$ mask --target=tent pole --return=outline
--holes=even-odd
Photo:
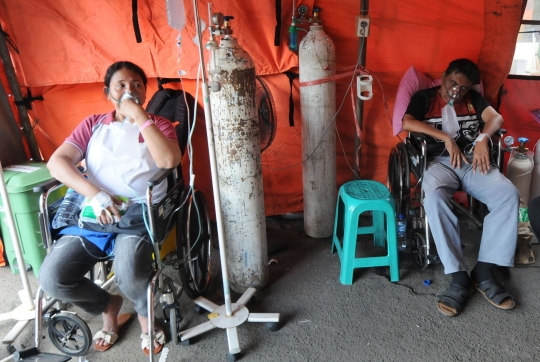
[[[0,55],[11,90],[14,96],[15,101],[22,101],[23,99],[22,93],[17,79],[12,61],[10,56],[5,34],[0,23]],[[37,143],[25,105],[16,105],[19,113],[20,123],[22,127],[22,131],[26,138],[32,160],[37,162],[42,161],[41,155]]]
[[[355,129],[355,139],[354,152],[355,160],[354,164],[355,178],[358,176],[360,179],[360,171],[358,166],[360,163],[360,157],[361,153],[359,147],[361,147],[361,140],[358,133]],[[359,131],[362,131],[363,125],[364,101],[357,96],[356,97],[356,119]],[[359,46],[358,63],[361,67],[366,65],[366,59],[367,37],[359,37]],[[360,14],[363,16],[368,16],[369,0],[361,0],[360,9]]]

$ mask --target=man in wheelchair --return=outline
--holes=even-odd
[[[426,134],[427,158],[428,166],[423,176],[422,189],[424,193],[424,206],[429,224],[445,273],[452,277],[449,287],[439,297],[438,310],[449,316],[457,316],[477,288],[491,304],[498,308],[507,310],[516,307],[512,296],[498,284],[492,272],[492,267],[496,265],[509,267],[513,265],[517,236],[517,219],[519,203],[519,193],[512,183],[499,172],[498,168],[491,164],[489,145],[491,138],[503,124],[503,119],[480,94],[469,88],[480,82],[479,70],[475,63],[467,59],[458,59],[451,62],[442,76],[442,84],[437,87],[419,91],[412,97],[403,120],[403,130]],[[462,189],[473,197],[487,205],[490,212],[485,220],[477,264],[468,275],[462,251],[457,216],[453,213],[450,201],[458,187]]]
[[[40,284],[47,293],[57,299],[71,303],[94,315],[103,314],[103,329],[96,334],[94,348],[99,351],[105,351],[113,345],[118,336],[119,328],[129,319],[129,315],[118,315],[124,299],[118,295],[112,295],[85,277],[95,264],[114,254],[114,269],[117,285],[124,296],[133,301],[142,330],[143,350],[148,355],[148,331],[147,288],[154,272],[152,256],[154,249],[147,230],[147,219],[144,206],[147,180],[161,168],[173,168],[180,164],[181,156],[175,131],[170,121],[147,113],[142,106],[145,100],[147,78],[141,68],[130,62],[116,62],[109,67],[104,78],[104,92],[114,109],[106,114],[90,115],[80,124],[50,158],[48,165],[51,175],[81,195],[86,196],[85,202],[95,217],[94,222],[75,215],[69,225],[60,232],[62,236],[54,245],[44,261],[40,276]],[[154,188],[154,197],[156,202],[165,195],[167,186],[165,181]],[[159,352],[164,342],[164,333],[157,333],[155,341],[155,353]],[[87,177],[83,176],[76,167],[85,158]]]

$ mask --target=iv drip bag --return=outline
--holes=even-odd
[[[183,0],[166,0],[168,20],[169,25],[174,28],[180,31],[185,27],[186,20],[185,13],[184,4]]]

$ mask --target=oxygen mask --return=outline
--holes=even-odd
[[[137,104],[141,104],[140,100],[130,91],[126,91],[121,97],[118,102],[120,104],[125,100],[130,99]],[[130,118],[129,117],[125,117],[123,121],[123,123],[129,122]]]
[[[460,97],[460,91],[459,86],[455,86],[447,90],[447,95],[454,101],[459,99]]]
[[[118,102],[120,103],[124,100],[129,99],[133,100],[135,103],[140,104],[140,100],[130,91],[126,91],[122,96]]]
[[[469,86],[460,85],[455,82],[454,80],[450,79],[447,77],[444,82],[444,88],[446,89],[446,93],[449,98],[454,101],[456,101],[460,99],[467,93],[470,88]]]

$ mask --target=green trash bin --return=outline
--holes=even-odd
[[[4,176],[14,219],[21,245],[21,249],[25,264],[31,267],[36,277],[38,277],[40,268],[46,253],[41,236],[38,214],[39,210],[39,200],[40,194],[32,192],[33,187],[52,179],[45,163],[28,162],[28,163],[5,167]],[[19,273],[15,251],[7,222],[7,218],[3,200],[0,197],[0,228],[2,232],[7,259],[13,273]],[[52,193],[48,199],[49,205],[62,197],[65,190],[60,189]]]

